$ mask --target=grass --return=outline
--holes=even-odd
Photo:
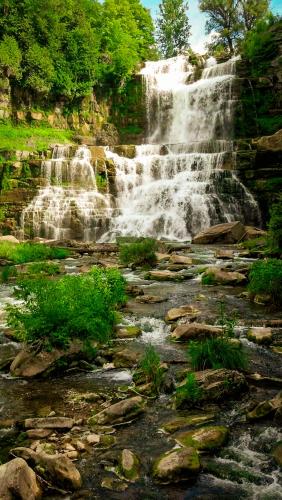
[[[223,368],[237,370],[241,370],[247,368],[247,359],[241,347],[235,345],[225,336],[220,337],[208,338],[200,342],[192,341],[190,342],[188,348],[188,355],[191,361],[193,370],[199,370]]]
[[[274,304],[278,305],[282,304],[282,261],[278,259],[267,259],[260,261],[256,262],[252,265],[249,277],[250,282],[248,286],[249,292],[253,295],[270,295],[271,299]]]
[[[102,269],[95,266],[87,275],[70,275],[54,280],[41,276],[37,278],[25,279],[18,283],[16,290],[16,296],[21,300],[21,304],[7,306],[8,318],[8,324],[14,329],[17,339],[50,351],[53,347],[66,348],[73,339],[80,339],[86,347],[93,341],[104,344],[110,339],[115,325],[119,319],[117,308],[125,302],[125,282],[118,269]]]
[[[193,372],[187,373],[185,384],[177,388],[176,393],[176,408],[180,407],[184,402],[192,405],[196,403],[201,399],[203,392],[199,385]]]
[[[206,274],[202,276],[201,281],[202,285],[214,285],[216,282],[213,274],[209,273],[211,274]]]
[[[0,243],[0,258],[9,260],[16,264],[21,264],[29,262],[45,260],[52,259],[63,259],[69,256],[70,252],[66,249],[63,249],[55,247],[49,247],[45,245],[41,244],[31,243],[20,243],[16,244],[9,242],[4,241]]]
[[[27,270],[28,274],[32,276],[36,276],[40,275],[47,276],[52,276],[56,275],[60,273],[60,267],[57,263],[51,262],[34,262],[30,264],[29,263]]]
[[[0,124],[0,150],[10,151],[11,150],[23,150],[27,151],[40,150],[46,150],[53,142],[58,142],[63,144],[72,142],[73,132],[68,130],[54,129],[50,127],[45,127],[17,126],[10,124]]]
[[[138,367],[137,374],[135,377],[137,381],[141,379],[145,379],[146,383],[152,384],[152,390],[157,396],[160,392],[164,377],[164,370],[161,365],[160,357],[153,346],[149,345],[146,349],[144,355],[140,361]]]
[[[154,239],[148,238],[141,238],[135,242],[129,243],[119,243],[119,258],[121,263],[125,265],[144,266],[153,266],[156,262],[156,257],[157,243]]]

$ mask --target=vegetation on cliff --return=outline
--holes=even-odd
[[[157,39],[162,55],[166,58],[177,56],[180,53],[189,48],[190,27],[187,14],[188,2],[181,0],[162,0],[159,6],[159,14],[157,20]]]

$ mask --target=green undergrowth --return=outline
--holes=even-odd
[[[216,337],[212,338],[208,338],[199,342],[193,341],[190,342],[188,348],[188,354],[193,370],[217,369],[224,368],[234,370],[243,370],[247,368],[247,358],[241,347],[233,343],[229,338],[223,337]]]
[[[249,292],[254,296],[257,295],[269,295],[273,303],[277,305],[282,305],[282,261],[278,259],[266,259],[254,263],[251,268],[249,276],[250,281],[248,287]]]
[[[70,255],[70,250],[54,247],[49,247],[45,245],[37,243],[16,243],[16,244],[6,241],[2,241],[0,244],[0,259],[6,259],[15,263],[16,264],[23,264],[29,262],[46,260],[51,259],[64,259]]]
[[[141,381],[152,385],[152,391],[155,395],[159,394],[163,383],[164,377],[164,369],[161,365],[160,357],[153,346],[149,345],[146,349],[144,355],[139,362],[137,371],[136,371],[134,376],[134,380],[138,382]]]
[[[188,373],[184,384],[178,387],[176,391],[176,398],[175,400],[177,408],[181,406],[184,402],[189,404],[192,406],[198,402],[201,399],[203,392],[197,381],[194,372]]]
[[[157,244],[156,240],[149,238],[141,238],[131,243],[119,242],[119,258],[121,263],[125,265],[144,266],[152,266],[157,262],[156,256]]]
[[[115,325],[119,319],[118,308],[125,303],[125,280],[117,269],[102,269],[95,266],[87,275],[70,275],[54,280],[42,276],[35,279],[25,279],[19,282],[15,292],[16,297],[23,302],[18,305],[7,306],[8,318],[8,323],[15,331],[17,339],[50,350],[55,347],[60,348],[66,348],[74,338],[80,340],[86,345],[95,342],[108,343]]]
[[[59,143],[63,144],[72,142],[73,132],[69,130],[54,129],[50,127],[44,126],[33,127],[29,126],[18,126],[8,123],[0,123],[0,150],[8,151],[12,150],[38,151],[48,149],[50,144]]]

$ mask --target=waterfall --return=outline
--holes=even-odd
[[[200,79],[195,82],[194,67],[189,64],[185,56],[179,56],[171,59],[154,62],[147,62],[142,72],[146,91],[146,107],[148,126],[147,145],[136,146],[136,157],[132,159],[121,157],[109,150],[106,155],[116,164],[117,216],[111,219],[109,232],[102,239],[114,239],[116,235],[138,235],[181,240],[189,239],[200,230],[214,224],[236,220],[258,223],[259,215],[255,200],[237,178],[234,171],[236,158],[233,148],[233,116],[236,103],[234,88],[236,58],[218,65],[213,58],[208,60]]]
[[[103,231],[103,226],[110,208],[110,197],[98,192],[96,182],[95,171],[91,163],[91,152],[86,146],[82,146],[77,149],[74,157],[70,158],[71,152],[69,146],[56,146],[53,151],[52,160],[42,161],[41,174],[45,185],[22,213],[22,224],[24,233],[34,236],[40,236],[50,239],[63,239],[74,238],[88,241],[97,239]]]

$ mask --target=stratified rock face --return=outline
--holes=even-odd
[[[102,425],[107,424],[118,423],[130,420],[134,418],[140,414],[144,412],[145,403],[142,397],[137,396],[119,402],[115,404],[110,406],[104,410],[89,419],[89,424],[98,424]]]
[[[192,446],[177,450],[173,450],[163,455],[155,462],[153,472],[154,478],[158,481],[164,484],[178,482],[183,480],[187,480],[196,476],[200,469],[200,463],[197,451]]]
[[[226,223],[216,225],[209,228],[197,234],[193,239],[193,243],[198,244],[206,244],[221,243],[230,244],[238,242],[244,235],[245,229],[242,223],[238,221]]]
[[[22,500],[33,500],[40,499],[42,495],[36,479],[36,476],[34,472],[22,458],[16,458],[5,464],[0,466],[0,496],[1,500],[13,500],[16,498]]]

